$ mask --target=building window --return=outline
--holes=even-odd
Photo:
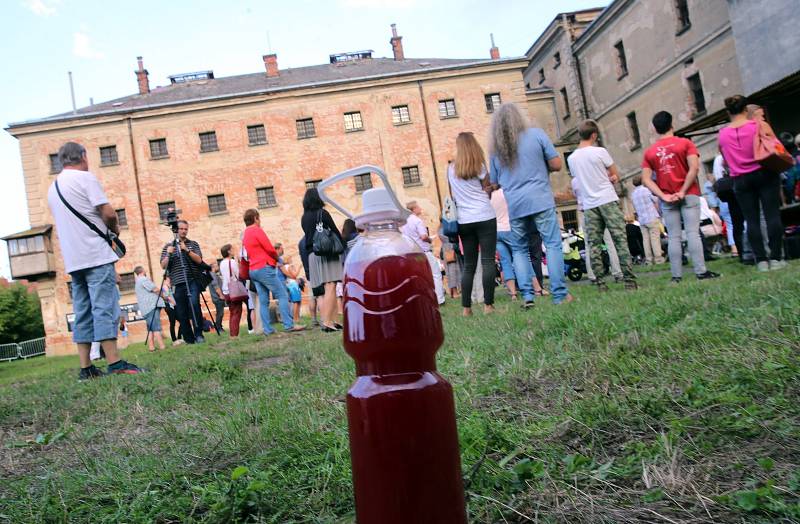
[[[411,122],[410,121],[410,116],[409,109],[407,105],[403,105],[401,106],[396,106],[392,107],[392,121],[393,125],[399,125]]]
[[[493,93],[484,95],[486,107],[487,112],[491,113],[500,106],[501,102],[501,97],[499,93]]]
[[[296,124],[297,136],[298,139],[305,139],[315,137],[315,129],[312,117],[306,119],[300,119],[296,120]]]
[[[123,273],[119,274],[120,279],[119,288],[120,293],[126,293],[134,291],[135,287],[135,278],[134,273],[130,272],[131,273]]]
[[[158,203],[159,217],[159,221],[166,222],[166,217],[170,209],[176,210],[175,201],[168,201],[164,202]]]
[[[568,231],[571,230],[578,231],[578,227],[577,210],[565,210],[561,211],[562,225],[564,230]]]
[[[344,127],[346,132],[359,131],[364,129],[361,113],[357,111],[353,112],[344,113]]]
[[[199,133],[200,143],[200,152],[209,152],[218,151],[217,137],[215,131]]]
[[[564,109],[564,113],[563,118],[565,119],[570,116],[570,109],[569,100],[566,88],[561,88],[560,91],[561,96]]]
[[[561,57],[560,52],[556,52],[553,57],[554,59],[554,69],[557,69],[561,64]]]
[[[253,125],[247,126],[248,142],[250,146],[260,145],[267,144],[267,140],[265,131],[265,127],[262,123],[257,125]]]
[[[226,203],[224,194],[218,194],[216,195],[208,195],[208,201],[209,213],[211,214],[222,213],[227,211]]]
[[[314,180],[309,180],[305,182],[306,190],[314,188],[316,188],[322,180],[321,179],[318,179]]]
[[[66,284],[68,292],[69,299],[71,302],[72,296],[72,282],[70,281],[68,282],[66,282]]]
[[[619,80],[628,74],[628,70],[626,57],[624,45],[621,40],[614,45],[616,57],[617,75]]]
[[[128,227],[128,223],[125,209],[117,209],[116,212],[118,221],[118,225],[121,227]]]
[[[637,121],[635,112],[631,112],[626,115],[626,122],[628,131],[629,139],[629,148],[632,150],[637,148],[641,146],[640,134]]]
[[[360,193],[364,191],[373,187],[370,173],[364,173],[366,174],[356,175],[355,178],[355,184],[356,192]]]
[[[403,182],[404,186],[410,186],[422,184],[421,183],[418,166],[410,166],[406,167],[402,167]]]
[[[438,103],[439,115],[441,119],[452,118],[457,116],[456,112],[456,108],[454,99],[448,99],[444,100],[440,100]]]
[[[8,251],[10,256],[24,255],[32,253],[43,252],[45,251],[44,240],[43,236],[36,236],[34,237],[16,239],[11,239],[7,241]]]
[[[692,74],[694,75],[689,76],[687,80],[694,107],[694,117],[706,113],[706,107],[702,84],[699,73]]]
[[[273,186],[269,186],[265,187],[259,188],[256,189],[258,205],[259,208],[264,208],[277,207],[277,203],[275,195]]]
[[[677,20],[678,26],[677,33],[680,34],[687,30],[691,25],[687,0],[675,0],[675,6],[677,14]]]
[[[58,154],[49,154],[50,166],[50,174],[57,174],[59,173],[64,169],[58,157]]]
[[[100,147],[100,154],[101,166],[115,165],[119,163],[118,158],[117,150],[115,145],[111,145],[113,146]]]
[[[538,84],[543,84],[545,81],[545,73],[543,68],[540,68],[538,72],[539,80]]]
[[[165,137],[160,139],[153,139],[149,141],[150,149],[151,159],[165,158],[169,156],[168,154],[167,143]]]

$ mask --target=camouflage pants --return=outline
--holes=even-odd
[[[602,282],[603,267],[601,246],[604,242],[604,232],[607,228],[617,250],[624,280],[628,282],[635,281],[636,278],[632,270],[631,259],[628,246],[624,218],[618,202],[612,202],[584,211],[585,223],[589,242],[591,247],[591,254],[590,258],[593,272],[597,277],[597,283]]]

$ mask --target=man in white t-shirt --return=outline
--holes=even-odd
[[[599,134],[597,124],[591,120],[586,120],[579,125],[578,132],[581,139],[578,148],[569,156],[568,161],[571,175],[576,179],[581,198],[591,252],[592,269],[596,276],[595,285],[602,291],[607,291],[608,287],[603,280],[602,254],[599,246],[603,243],[603,232],[607,229],[617,250],[624,281],[625,289],[634,290],[638,287],[632,268],[630,254],[628,249],[624,217],[619,206],[619,199],[614,188],[613,184],[619,180],[618,171],[611,157],[606,149],[595,145]]]
[[[401,227],[401,232],[407,237],[415,242],[421,249],[427,258],[431,268],[437,300],[440,305],[445,302],[445,294],[440,267],[432,252],[432,239],[429,234],[428,229],[420,217],[423,211],[416,201],[410,201],[405,206],[412,214],[406,219],[406,224]]]
[[[54,219],[66,273],[71,276],[72,299],[75,318],[73,328],[73,339],[77,346],[81,367],[79,380],[98,378],[105,374],[91,363],[90,352],[92,341],[100,341],[108,363],[107,374],[138,374],[144,370],[121,359],[117,347],[117,338],[120,310],[115,263],[119,258],[111,248],[107,236],[102,237],[77,216],[82,216],[107,235],[108,230],[119,234],[119,227],[115,210],[110,204],[98,180],[89,170],[85,147],[73,142],[68,142],[59,149],[58,156],[63,168],[48,192],[48,203]]]

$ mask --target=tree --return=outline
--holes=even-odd
[[[44,336],[44,332],[40,302],[37,294],[29,291],[23,284],[12,284],[6,287],[0,287],[0,343],[19,342]]]

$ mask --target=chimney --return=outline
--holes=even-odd
[[[137,78],[138,86],[140,95],[147,94],[150,92],[148,72],[143,65],[143,60],[141,56],[137,57],[138,65],[138,69],[135,73]]]
[[[266,69],[266,73],[268,77],[275,77],[279,76],[279,72],[277,60],[277,55],[273,53],[274,54],[263,55],[263,59]]]
[[[395,62],[404,60],[404,53],[402,43],[402,36],[398,36],[396,26],[397,25],[393,23],[391,26],[393,36],[390,40],[392,47]]]
[[[493,34],[494,33],[490,33],[491,44],[492,46],[490,49],[490,55],[491,59],[496,60],[500,58],[499,48],[495,45]]]

